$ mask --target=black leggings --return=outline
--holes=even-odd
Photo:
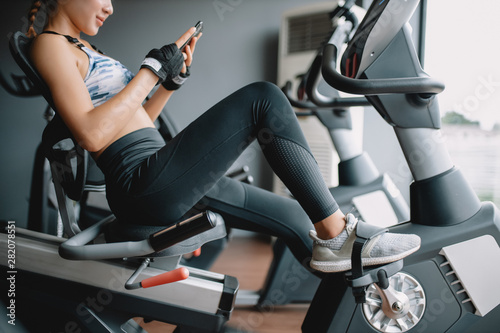
[[[223,177],[229,168],[245,149],[256,139],[273,170],[289,189],[314,224],[337,211],[338,207],[322,177],[318,166],[307,144],[292,108],[278,87],[270,83],[258,82],[247,86],[235,92],[208,110],[166,144],[155,129],[143,129],[129,134],[113,143],[99,158],[97,163],[106,176],[108,202],[113,212],[119,219],[150,225],[169,225],[181,219],[189,210],[203,199],[218,204],[218,211],[224,211],[224,205],[216,198],[229,195],[221,184],[231,182]],[[281,200],[278,195],[267,192],[262,205],[278,211],[287,208],[278,206]],[[259,202],[258,198],[248,198],[243,201],[239,201],[238,205],[244,206],[248,200]]]

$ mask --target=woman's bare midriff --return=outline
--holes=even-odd
[[[143,107],[141,107],[130,120],[128,124],[103,148],[96,152],[92,152],[91,155],[95,161],[97,160],[104,150],[117,140],[126,135],[137,130],[148,127],[155,127],[154,124]]]

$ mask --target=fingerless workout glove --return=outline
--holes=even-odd
[[[163,46],[161,49],[154,49],[149,52],[141,65],[141,68],[147,68],[154,72],[159,78],[158,84],[160,83],[171,80],[179,75],[182,69],[184,58],[181,52],[175,43]]]
[[[182,73],[182,72],[176,77],[175,77],[170,80],[166,80],[162,82],[163,87],[166,89],[171,91],[179,89],[182,85],[187,79],[190,75],[190,68],[188,65],[186,68],[186,73]]]

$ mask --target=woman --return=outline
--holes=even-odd
[[[268,83],[255,83],[240,89],[211,108],[166,144],[155,128],[153,123],[172,95],[189,76],[189,70],[198,38],[194,38],[182,51],[178,49],[195,30],[190,29],[174,43],[148,53],[138,73],[134,75],[117,61],[98,52],[87,42],[80,38],[81,32],[93,37],[113,11],[111,0],[46,0],[34,2],[29,15],[31,25],[27,35],[34,37],[31,53],[32,62],[49,87],[58,113],[82,148],[88,150],[106,176],[107,196],[111,210],[122,221],[144,221],[151,225],[168,225],[177,221],[202,198],[220,184],[222,176],[241,153],[253,140],[257,139],[269,164],[290,190],[315,226],[309,235],[314,241],[311,268],[327,272],[345,271],[351,268],[350,254],[358,222],[352,214],[344,215],[331,195],[322,177],[289,103],[277,87]],[[420,243],[419,236],[386,233],[368,241],[363,254],[363,265],[373,265],[396,261],[418,250]],[[38,36],[33,26],[38,11],[44,4],[49,13],[48,20]],[[157,84],[161,84],[148,101],[144,101]],[[278,200],[275,195],[266,195],[266,200]],[[218,209],[222,212],[226,209],[223,203]]]

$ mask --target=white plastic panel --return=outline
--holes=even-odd
[[[500,289],[499,285],[500,279],[500,248],[495,239],[490,235],[485,235],[470,240],[448,246],[443,248],[440,253],[445,256],[476,309],[476,315],[484,316],[493,309],[500,304]]]

